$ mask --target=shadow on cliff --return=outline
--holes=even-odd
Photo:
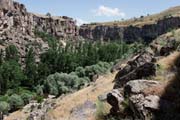
[[[175,63],[173,68],[175,72],[175,75],[172,80],[171,80],[167,83],[163,89],[162,94],[160,96],[159,106],[159,110],[155,112],[154,120],[180,120],[180,55],[176,58]]]

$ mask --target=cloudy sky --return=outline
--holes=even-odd
[[[152,14],[157,13],[170,7],[176,6],[180,5],[180,0],[16,0],[21,3],[25,4],[27,8],[30,12],[33,12],[45,14],[49,11],[52,15],[61,16],[67,16],[72,17],[77,20],[79,24],[89,22],[98,22],[111,21],[131,18],[134,17],[138,17],[142,15]]]

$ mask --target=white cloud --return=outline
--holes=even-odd
[[[76,20],[76,24],[79,26],[83,24],[87,24],[88,22],[83,20],[79,18],[74,19]]]
[[[93,13],[95,13],[95,16],[105,16],[109,17],[116,16],[125,17],[125,13],[120,11],[118,8],[112,8],[102,5],[100,6],[99,7],[99,8],[95,10],[92,10]]]

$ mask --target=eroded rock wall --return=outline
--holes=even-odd
[[[145,40],[145,42],[149,42],[151,41],[160,35],[161,35],[169,31],[170,30],[180,28],[180,17],[168,17],[170,18],[165,18],[156,22],[157,23],[141,26],[143,27],[131,26],[131,25],[123,27],[119,26],[118,26],[98,25],[94,27],[93,27],[90,25],[85,25],[81,26],[80,31],[79,29],[79,34],[85,38],[91,39],[94,40],[106,40],[104,41],[113,40],[117,40],[122,39],[126,42],[133,42],[139,40]]]
[[[36,48],[36,52],[38,52],[38,54],[44,50],[48,48],[48,46],[46,42],[40,38],[36,37],[34,33],[35,30],[43,32],[48,33],[55,36],[56,37],[61,40],[70,38],[73,39],[78,35],[78,29],[76,25],[76,22],[71,18],[64,16],[61,17],[57,16],[57,17],[49,15],[41,15],[28,12],[23,4],[18,3],[11,0],[0,0],[0,48],[4,48],[8,45],[12,44],[16,46],[19,50],[20,51],[20,55],[24,56],[25,53],[30,46]]]

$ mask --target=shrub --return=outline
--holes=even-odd
[[[35,100],[37,100],[38,103],[42,103],[44,98],[43,97],[43,96],[36,95]]]
[[[8,101],[9,97],[8,95],[3,95],[5,96],[0,96],[0,102],[3,101]]]
[[[18,95],[16,94],[14,94],[10,96],[8,100],[8,101],[10,105],[11,110],[16,110],[22,108],[22,107],[24,104],[24,102],[22,98]]]
[[[86,76],[90,78],[92,81],[92,77],[95,75],[105,74],[108,70],[109,71],[112,65],[106,62],[100,62],[95,65],[85,67],[85,72]]]
[[[85,75],[85,69],[82,67],[77,67],[75,71],[76,74],[80,77],[84,77]]]
[[[25,93],[21,94],[21,96],[22,100],[23,98],[24,104],[28,104],[30,101],[31,100],[33,99],[33,95],[29,93]]]
[[[44,86],[42,85],[38,85],[38,87],[37,85],[35,89],[37,94],[38,95],[43,96],[43,90]]]
[[[65,94],[65,93],[80,89],[83,86],[90,81],[89,80],[87,77],[85,77],[81,78],[76,75],[76,72],[75,74],[74,72],[69,74],[65,73],[56,73],[48,76],[44,83],[44,91],[47,93],[58,96],[58,95]]]
[[[7,102],[3,101],[1,102],[0,103],[0,112],[3,112],[4,113],[9,111],[10,110],[10,106]]]

